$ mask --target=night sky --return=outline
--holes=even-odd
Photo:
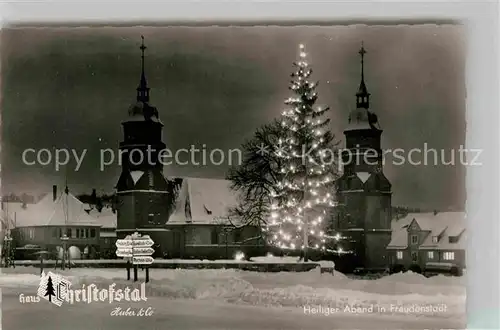
[[[383,131],[382,146],[389,149],[402,148],[406,150],[424,147],[449,150],[456,149],[465,142],[465,28],[458,26],[419,25],[360,26],[232,27],[30,28],[3,30],[1,39],[2,71],[2,174],[3,192],[39,194],[51,190],[51,184],[63,185],[66,177],[71,191],[82,192],[95,188],[101,192],[111,192],[118,179],[120,168],[116,165],[99,171],[100,148],[117,148],[122,136],[120,122],[127,117],[128,107],[134,102],[140,74],[140,35],[144,35],[146,42],[146,72],[151,93],[151,103],[157,107],[164,125],[163,139],[169,149],[189,148],[193,144],[200,148],[205,144],[207,150],[236,148],[260,126],[279,116],[284,108],[283,100],[290,95],[288,87],[293,62],[297,57],[299,43],[305,43],[315,80],[320,81],[318,105],[330,105],[331,129],[341,143],[349,112],[355,105],[355,95],[360,79],[359,49],[362,40],[367,51],[365,58],[365,80],[371,96],[371,108],[377,113]],[[391,165],[389,161],[383,170],[393,185],[393,204],[434,209],[462,208],[465,200],[465,170],[463,166],[435,166]],[[88,151],[78,172],[74,170],[75,162],[57,172],[52,164],[45,167],[23,165],[21,155],[26,148],[65,148]],[[228,165],[184,166],[167,166],[164,171],[167,176],[185,176],[224,178]]]

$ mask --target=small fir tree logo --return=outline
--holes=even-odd
[[[52,279],[49,275],[47,283],[47,287],[46,291],[45,296],[49,296],[48,297],[49,302],[52,302],[52,296],[55,296],[54,286],[53,285]]]

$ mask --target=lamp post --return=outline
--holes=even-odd
[[[11,254],[12,250],[11,245],[12,240],[13,240],[9,233],[7,233],[4,239],[5,245],[6,243],[5,254],[6,252],[5,259],[5,266],[10,268],[11,262],[13,266],[15,261],[11,260]]]
[[[62,245],[62,250],[63,248],[62,257],[62,264],[61,269],[63,270],[65,269],[66,259],[67,242],[69,239],[67,235],[65,234],[61,237]]]

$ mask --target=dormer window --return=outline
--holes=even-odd
[[[438,236],[433,236],[432,239],[432,243],[436,243],[434,244],[438,243]]]
[[[411,244],[418,244],[418,235],[411,235]]]

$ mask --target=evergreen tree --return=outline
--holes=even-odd
[[[55,296],[55,292],[52,280],[52,279],[49,275],[47,283],[47,287],[46,291],[45,296],[48,296],[49,303],[50,302],[52,301],[51,297],[54,296]]]
[[[282,113],[282,127],[286,130],[285,138],[279,140],[275,147],[276,155],[282,159],[282,166],[280,172],[281,178],[271,194],[273,201],[271,208],[271,219],[266,230],[271,233],[271,243],[283,249],[297,250],[301,248],[303,257],[306,262],[309,248],[326,250],[325,244],[327,237],[324,231],[326,227],[324,221],[329,211],[334,205],[334,181],[336,177],[335,156],[332,132],[327,129],[330,119],[323,117],[330,108],[326,107],[321,108],[315,106],[318,96],[316,91],[317,83],[309,80],[312,70],[306,60],[305,46],[300,45],[300,60],[294,63],[295,72],[291,75],[292,79],[289,89],[296,95],[287,99],[285,103],[289,108]]]

